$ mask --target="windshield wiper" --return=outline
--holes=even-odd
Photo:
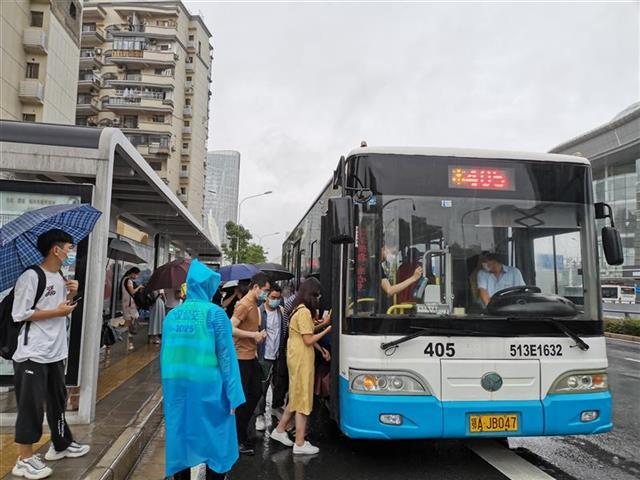
[[[514,321],[529,320],[541,321],[552,325],[576,342],[576,344],[580,349],[584,351],[588,350],[591,347],[586,343],[574,332],[565,325],[553,318],[519,318],[511,317],[507,320]]]
[[[446,328],[436,327],[429,327],[425,328],[417,327],[411,327],[419,329],[415,332],[411,333],[396,340],[389,342],[384,342],[380,344],[380,348],[385,351],[391,348],[413,339],[430,334],[438,334],[475,335],[485,335],[481,332],[470,330],[463,330]]]

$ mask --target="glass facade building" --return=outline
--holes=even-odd
[[[595,202],[607,202],[613,209],[615,225],[621,234],[624,252],[624,264],[620,266],[607,266],[602,254],[600,260],[601,284],[610,283],[635,285],[636,291],[640,290],[640,221],[638,217],[640,210],[640,101],[625,109],[609,122],[554,148],[550,152],[582,156],[587,158],[592,162]],[[604,220],[598,220],[599,229],[606,224]]]
[[[206,184],[204,202],[204,215],[205,223],[210,211],[215,220],[222,242],[227,244],[225,226],[228,221],[235,222],[238,205],[240,166],[240,152],[234,151],[212,151],[207,153],[206,176]]]

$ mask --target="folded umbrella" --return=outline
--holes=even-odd
[[[292,273],[280,264],[274,263],[264,263],[260,264],[257,264],[256,267],[266,274],[274,281],[281,281],[288,280],[294,277],[293,273]]]
[[[221,282],[228,282],[234,280],[247,280],[252,278],[256,273],[260,273],[260,270],[255,265],[240,263],[242,264],[234,264],[226,266],[220,268],[218,272],[221,276]]]
[[[158,267],[151,276],[147,285],[151,290],[168,289],[175,289],[181,286],[186,280],[187,274],[191,263],[191,259],[178,259]]]
[[[27,212],[0,228],[0,292],[12,287],[22,272],[30,266],[39,264],[44,260],[37,248],[37,240],[40,235],[52,229],[59,229],[64,231],[72,237],[74,244],[79,243],[90,234],[102,213],[88,204],[75,204],[71,205],[54,205]]]
[[[137,255],[132,245],[124,240],[113,238],[109,240],[107,258],[115,260],[120,260],[131,263],[139,264],[147,262]]]

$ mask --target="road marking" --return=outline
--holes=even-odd
[[[554,480],[552,477],[509,449],[502,446],[492,440],[486,439],[482,440],[478,439],[467,442],[467,446],[476,454],[511,480]]]
[[[624,358],[624,359],[630,361],[640,363],[640,359],[636,359],[625,357]]]

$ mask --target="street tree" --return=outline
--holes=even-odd
[[[261,263],[266,261],[265,253],[262,247],[256,244],[250,243],[253,237],[250,231],[241,225],[236,224],[235,222],[230,221],[225,225],[226,235],[228,242],[222,245],[222,250],[226,260],[235,263]]]

